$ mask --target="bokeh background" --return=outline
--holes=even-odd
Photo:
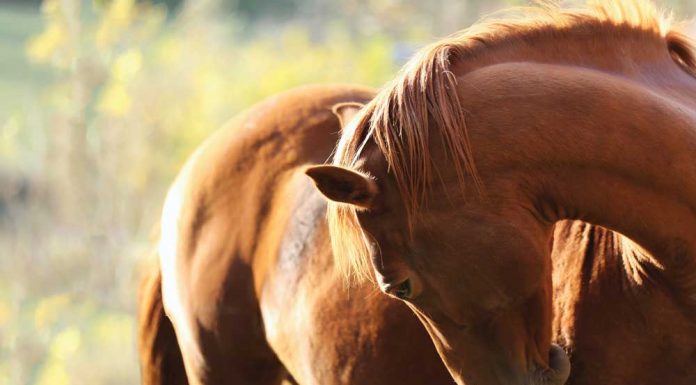
[[[186,157],[202,139],[229,118],[267,96],[301,84],[321,82],[351,82],[378,86],[390,78],[418,46],[467,26],[482,15],[508,5],[521,5],[524,1],[384,0],[143,0],[80,0],[10,1],[0,1],[0,385],[129,384],[139,383],[134,320],[138,271],[152,248],[152,237],[166,189]],[[659,4],[673,9],[680,18],[695,14],[696,0],[663,0]]]

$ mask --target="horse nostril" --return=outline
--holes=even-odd
[[[571,368],[569,358],[565,351],[558,344],[552,344],[549,354],[549,362],[550,370],[547,374],[546,379],[548,384],[561,385],[565,383],[569,376]]]

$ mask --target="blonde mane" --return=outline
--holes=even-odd
[[[457,81],[451,66],[493,48],[525,39],[530,40],[548,36],[560,38],[582,31],[595,31],[599,34],[620,31],[638,32],[664,42],[674,60],[692,74],[696,73],[696,60],[688,38],[672,29],[671,18],[658,11],[651,2],[639,0],[616,0],[612,1],[598,1],[584,8],[564,8],[552,2],[505,11],[505,17],[489,18],[421,50],[402,69],[396,79],[386,85],[355,119],[353,124],[344,131],[338,145],[334,159],[335,165],[359,169],[358,159],[364,142],[371,137],[381,151],[396,182],[404,203],[409,226],[412,226],[433,177],[432,159],[429,152],[429,130],[435,128],[442,139],[463,190],[467,177],[471,180],[475,190],[480,193],[483,188],[478,177],[467,135],[465,117],[456,91]],[[332,244],[337,267],[349,279],[363,280],[372,278],[369,244],[358,222],[356,209],[349,205],[329,203],[328,218]]]

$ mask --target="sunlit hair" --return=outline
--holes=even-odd
[[[652,3],[645,1],[615,0],[611,1],[598,1],[584,8],[564,8],[553,2],[543,2],[536,6],[516,8],[499,13],[466,29],[422,49],[403,67],[396,79],[386,85],[343,132],[334,157],[334,164],[359,170],[358,162],[363,144],[369,139],[373,140],[381,151],[396,182],[404,204],[409,227],[412,227],[433,178],[433,167],[429,143],[429,130],[436,130],[442,140],[462,188],[471,188],[480,193],[483,188],[477,174],[467,133],[465,116],[456,91],[457,80],[451,66],[482,54],[489,50],[519,41],[551,36],[557,38],[590,31],[600,34],[615,33],[619,31],[640,32],[646,39],[652,37],[666,44],[674,60],[693,74],[696,62],[691,44],[685,36],[671,29],[671,18],[658,11]],[[372,277],[368,242],[357,220],[357,210],[354,206],[331,202],[328,208],[328,218],[333,249],[337,266],[349,279],[363,280]],[[468,178],[473,186],[464,186]]]

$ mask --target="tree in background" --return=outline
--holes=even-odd
[[[41,7],[44,28],[26,42],[26,57],[31,66],[45,72],[45,80],[26,106],[6,117],[0,115],[0,158],[32,182],[21,206],[14,201],[4,224],[0,222],[0,354],[0,384],[122,384],[138,382],[133,323],[137,267],[149,252],[153,231],[167,187],[188,153],[226,120],[265,97],[301,84],[326,81],[379,85],[395,74],[394,42],[380,33],[365,39],[354,39],[345,27],[328,25],[320,40],[303,26],[291,23],[262,33],[240,36],[239,22],[232,14],[219,12],[214,2],[199,1],[182,7],[176,17],[168,17],[164,5],[130,0],[115,0],[95,5],[79,0],[46,0]]]

